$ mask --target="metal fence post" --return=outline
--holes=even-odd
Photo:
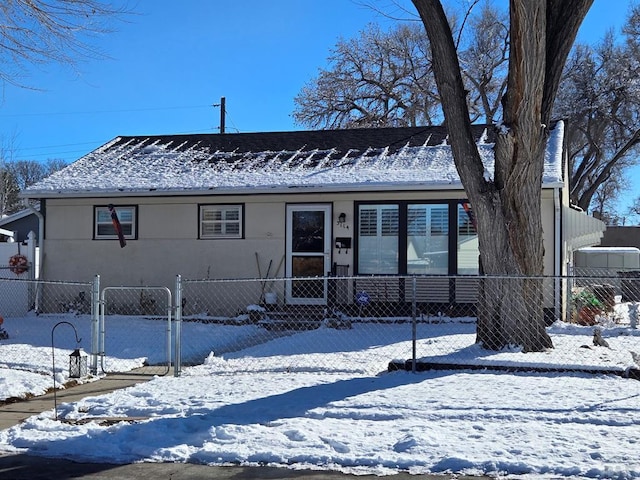
[[[415,373],[416,371],[417,344],[417,309],[416,300],[417,292],[416,279],[415,275],[412,279],[412,372]]]
[[[178,377],[181,373],[181,341],[182,305],[182,284],[181,275],[176,275],[175,296],[174,294],[175,301],[175,319],[174,323],[175,327],[174,348],[174,376]]]
[[[99,324],[100,302],[100,275],[95,275],[92,285],[91,294],[91,360],[90,373],[96,376],[98,367],[99,343]]]
[[[572,295],[573,289],[575,285],[575,272],[572,263],[568,262],[567,265],[566,291],[565,300],[565,313],[563,319],[561,320],[567,323],[570,323],[573,312],[573,302]]]
[[[638,321],[638,309],[639,305],[638,302],[634,302],[629,304],[628,308],[628,312],[630,321],[630,328],[632,329],[636,329]]]

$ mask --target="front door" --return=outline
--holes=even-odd
[[[307,205],[287,205],[287,226],[286,249],[287,256],[286,269],[286,276],[292,280],[287,281],[286,290],[287,302],[291,304],[326,304],[327,296],[327,283],[325,277],[330,270],[331,236],[331,204],[309,204]],[[324,277],[318,280],[308,279],[312,277]],[[294,280],[304,276],[305,280]]]

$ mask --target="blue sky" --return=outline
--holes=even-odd
[[[11,150],[14,159],[37,159],[60,158],[71,162],[118,135],[198,133],[218,133],[220,124],[219,98],[226,97],[226,132],[282,131],[300,129],[292,120],[293,99],[305,83],[315,76],[339,38],[352,38],[371,21],[387,25],[391,21],[363,4],[371,4],[386,12],[400,14],[394,0],[233,0],[137,0],[134,15],[115,25],[116,31],[94,42],[109,58],[81,62],[75,70],[51,64],[43,70],[34,70],[27,80],[36,90],[0,84],[0,138],[4,147]],[[596,41],[609,28],[621,25],[630,0],[596,0],[580,32],[580,41]],[[400,4],[412,8],[409,0],[401,0]],[[631,191],[628,200],[638,195]]]

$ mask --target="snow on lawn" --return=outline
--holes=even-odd
[[[56,386],[60,387],[69,381],[69,354],[79,346],[89,353],[91,346],[91,318],[87,315],[33,315],[23,318],[12,318],[5,321],[3,326],[10,339],[0,341],[0,385],[7,388],[0,389],[0,401],[10,398],[25,398],[32,395],[41,395],[53,386],[53,359],[55,363]],[[113,315],[105,318],[105,350],[110,353],[115,350],[115,355],[108,354],[98,366],[99,373],[128,371],[146,365],[168,364],[167,341],[167,322],[162,320]],[[252,325],[237,326],[223,325],[207,325],[208,336],[201,335],[204,324],[185,322],[182,327],[183,335],[189,336],[192,349],[200,352],[203,359],[212,351],[226,350],[231,345],[255,343],[255,337],[265,334],[262,328]],[[98,376],[83,379],[78,382],[98,380]],[[76,343],[76,332],[80,341]],[[211,334],[212,328],[216,334]]]
[[[392,324],[371,326],[355,324],[353,330],[322,328],[294,333],[265,335],[265,329],[252,325],[235,326],[185,322],[182,326],[191,351],[201,351],[204,363],[184,369],[180,377],[158,376],[148,383],[58,406],[59,421],[54,420],[53,410],[31,417],[22,424],[0,432],[0,450],[92,462],[191,462],[209,464],[271,465],[294,469],[335,470],[350,473],[388,475],[400,472],[478,474],[523,478],[640,478],[640,382],[613,375],[571,372],[498,372],[486,370],[450,370],[415,373],[402,371],[386,372],[386,364],[412,348],[406,325]],[[622,326],[605,326],[611,347],[581,347],[590,341],[591,328],[559,324],[549,328],[557,348],[537,354],[523,354],[516,351],[486,352],[473,345],[473,324],[450,321],[418,328],[418,353],[431,361],[540,366],[582,366],[623,370],[634,365],[629,351],[640,352],[640,330]],[[69,321],[88,340],[91,326],[85,317],[34,317],[4,321],[10,339],[0,341],[0,384],[5,396],[20,396],[27,392],[38,394],[51,386],[51,330],[59,321]],[[114,316],[110,331],[122,334],[107,361],[110,366],[132,367],[164,360],[166,351],[158,320]],[[65,380],[66,358],[76,344],[71,326],[56,326],[56,373],[61,383]],[[130,416],[131,422],[110,422],[105,420]]]

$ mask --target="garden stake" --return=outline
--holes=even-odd
[[[262,280],[261,291],[260,303],[261,305],[264,303],[264,299],[265,289],[267,281],[272,264],[273,260],[271,259],[269,263],[268,268],[265,275],[263,282]]]

